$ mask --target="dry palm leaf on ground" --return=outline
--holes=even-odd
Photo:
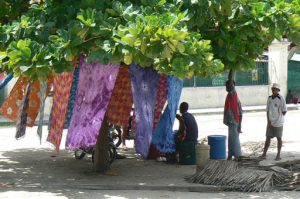
[[[255,192],[260,192],[271,191],[275,187],[279,186],[286,183],[291,180],[293,176],[293,172],[283,168],[279,167],[263,167],[259,166],[257,158],[255,159],[248,159],[248,163],[246,165],[247,160],[236,161],[214,160],[210,160],[206,165],[203,170],[187,178],[187,181],[194,183],[198,183],[212,185],[220,186],[224,187],[224,189],[232,191]],[[252,161],[252,164],[248,164]],[[252,165],[250,168],[248,165]],[[255,167],[254,165],[258,165]]]

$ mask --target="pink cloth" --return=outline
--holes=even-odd
[[[81,57],[81,62],[78,86],[76,98],[72,116],[69,127],[68,132],[66,144],[68,148],[74,149],[82,147],[90,147],[96,145],[97,139],[102,123],[115,83],[119,68],[119,66],[114,64],[110,64],[104,65],[98,62],[89,64],[87,64],[84,57]]]

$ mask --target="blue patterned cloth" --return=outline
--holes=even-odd
[[[159,74],[151,68],[142,68],[136,65],[130,65],[130,75],[132,83],[132,89],[134,106],[135,110],[136,132],[135,144],[137,153],[141,154],[143,158],[147,158],[149,152],[149,148],[151,143],[153,126],[154,116],[154,111],[156,100],[157,91],[159,78]]]
[[[164,112],[159,121],[158,125],[153,134],[152,142],[160,152],[168,153],[169,152],[174,152],[175,150],[175,144],[173,128],[174,121],[176,116],[176,112],[178,108],[179,101],[181,94],[183,82],[181,80],[174,76],[168,76],[167,85],[167,90],[168,102],[167,106],[164,111]]]
[[[65,121],[64,128],[67,129],[69,128],[70,122],[72,115],[75,102],[76,95],[78,84],[80,68],[78,67],[77,66],[74,70],[73,77],[72,85],[71,87],[69,99],[68,103],[66,116]]]
[[[13,77],[13,73],[9,73],[0,83],[0,90],[6,86]]]

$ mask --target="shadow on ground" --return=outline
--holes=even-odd
[[[195,173],[195,165],[172,165],[161,162],[157,162],[153,160],[144,160],[135,155],[132,149],[126,152],[127,159],[116,159],[111,166],[111,169],[104,174],[101,174],[93,171],[91,157],[86,157],[81,160],[76,160],[73,155],[73,151],[61,150],[59,155],[54,156],[52,149],[17,149],[12,151],[0,152],[0,170],[1,174],[0,179],[0,192],[5,192],[9,190],[34,190],[39,189],[52,190],[56,193],[72,194],[74,190],[83,192],[87,190],[170,190],[189,191],[190,187],[197,187],[201,186],[188,183],[184,180],[185,176]]]

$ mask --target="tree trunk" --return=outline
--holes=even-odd
[[[108,124],[106,116],[104,116],[103,122],[99,132],[95,149],[94,158],[94,162],[93,166],[95,171],[103,173],[108,170],[110,165],[109,165],[108,148]]]
[[[230,69],[228,76],[228,80],[232,81],[233,79],[234,81],[234,76],[233,78],[234,74],[234,70],[232,69]]]

